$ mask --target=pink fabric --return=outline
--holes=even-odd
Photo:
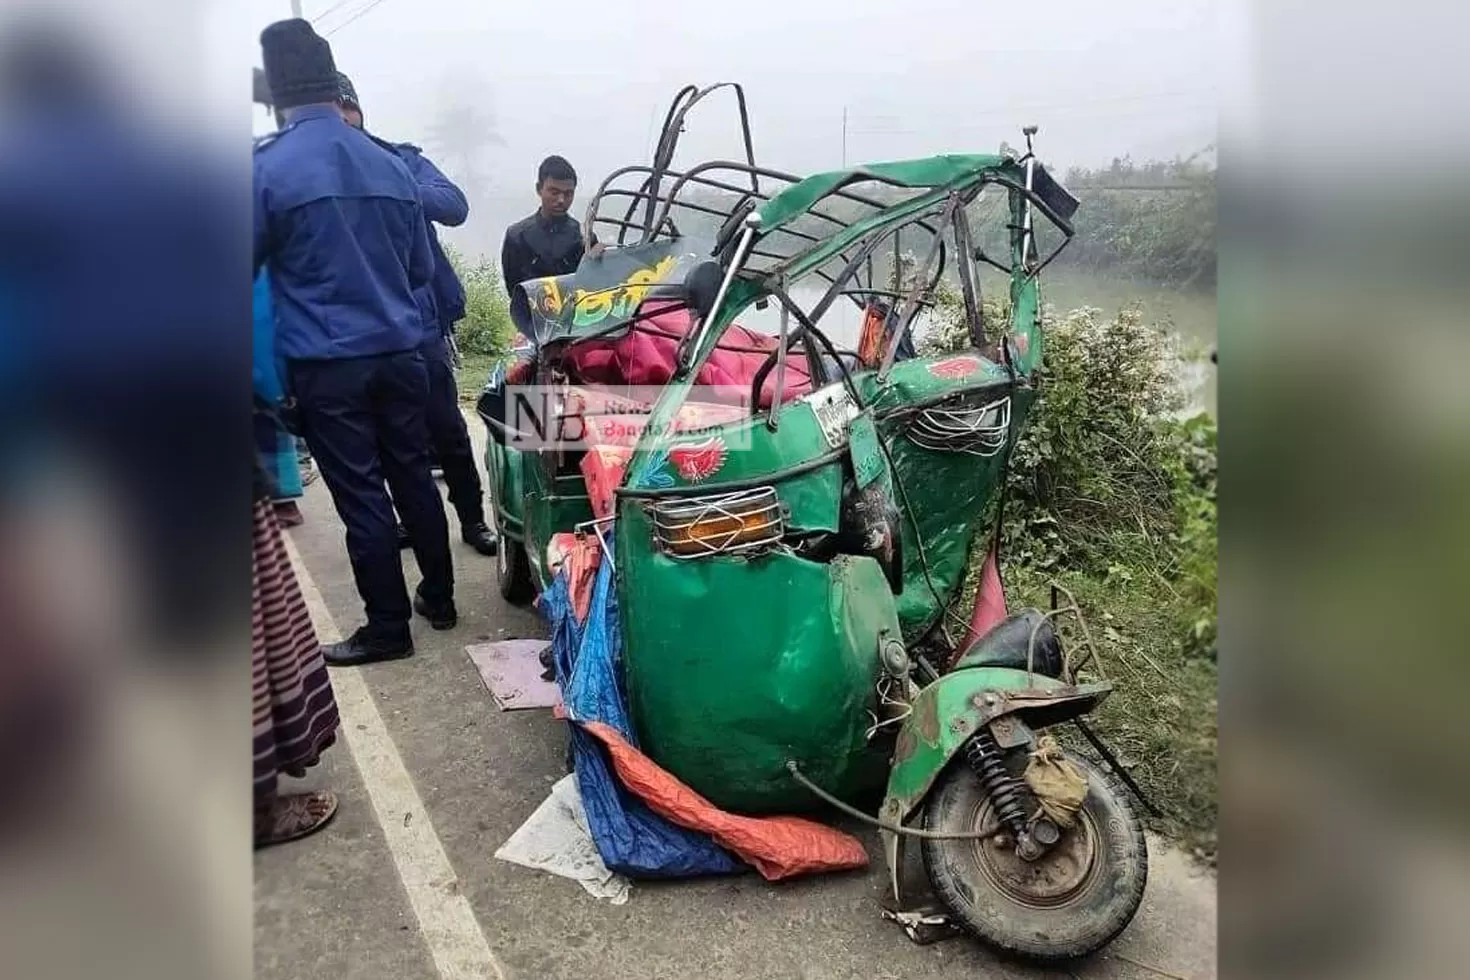
[[[957,649],[965,650],[1006,617],[1006,602],[998,568],[996,551],[993,544],[982,567],[981,579],[967,636]]]
[[[601,519],[614,516],[615,490],[621,485],[632,450],[624,447],[597,445],[586,452],[579,464],[589,495],[595,517]]]
[[[579,379],[585,383],[612,385],[666,385],[673,376],[678,344],[690,328],[691,318],[688,310],[672,305],[635,325],[621,337],[583,342],[569,351],[569,359]],[[715,390],[701,393],[701,400],[746,404],[756,372],[776,345],[776,339],[732,324],[694,381]],[[810,391],[811,385],[805,362],[795,357],[787,360],[783,400],[788,401]],[[774,369],[761,387],[760,408],[769,408],[775,396]]]
[[[584,623],[588,614],[601,553],[595,537],[573,532],[560,532],[553,534],[547,548],[547,559],[551,574],[556,575],[565,567],[571,601],[577,622]]]

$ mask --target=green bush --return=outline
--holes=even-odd
[[[447,254],[466,291],[466,314],[456,327],[455,338],[461,353],[500,357],[508,351],[515,332],[510,316],[508,298],[498,271],[490,260],[481,258],[471,264],[454,250],[447,248]]]
[[[1182,371],[1190,358],[1170,332],[1145,322],[1136,307],[1108,319],[1092,308],[1058,315],[1048,307],[1042,318],[1045,331],[1044,365],[1038,380],[1038,396],[1009,463],[1006,526],[1006,558],[1041,574],[1064,572],[1115,583],[1119,588],[1158,588],[1168,596],[1174,642],[1190,653],[1215,655],[1217,571],[1217,429],[1209,415],[1183,417],[1188,398]],[[933,325],[917,345],[925,353],[954,350],[968,345],[958,299],[952,290],[941,290]],[[1009,314],[1004,301],[986,303],[986,323],[1003,323]]]
[[[1013,455],[1010,486],[1016,514],[1050,530],[1025,555],[1040,566],[1058,564],[1104,571],[1122,541],[1156,541],[1174,528],[1175,470],[1182,452],[1171,418],[1185,403],[1168,337],[1143,323],[1137,310],[1125,310],[1110,321],[1089,308],[1048,319],[1040,397]]]

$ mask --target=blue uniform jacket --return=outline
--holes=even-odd
[[[455,323],[465,315],[465,291],[439,240],[433,223],[455,228],[466,221],[469,209],[465,194],[431,162],[418,147],[408,143],[390,144],[408,167],[416,182],[428,225],[430,248],[434,258],[434,271],[430,287],[437,324],[429,339],[437,339],[438,332],[451,333]]]
[[[275,315],[277,353],[287,359],[339,359],[399,352],[419,348],[425,336],[424,316],[414,294],[429,285],[435,268],[418,187],[403,161],[342,120],[333,106],[310,106],[298,111],[286,129],[257,143],[254,154],[254,261],[257,274],[263,265],[269,269]]]

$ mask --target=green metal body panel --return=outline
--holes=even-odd
[[[754,482],[774,485],[787,509],[789,525],[806,530],[836,530],[842,483],[842,442],[828,443],[809,403],[801,400],[784,406],[774,433],[761,415],[692,435],[679,436],[662,449],[635,459],[628,469],[635,474],[627,486],[653,490],[686,490],[703,495]]]
[[[553,534],[573,531],[577,524],[592,520],[594,516],[590,499],[581,475],[577,473],[553,476],[554,458],[550,452],[535,451],[520,454],[522,463],[524,522],[523,540],[538,587],[544,589],[549,582],[546,564],[546,547]]]
[[[906,643],[912,643],[932,630],[962,585],[977,536],[990,532],[985,520],[987,507],[999,490],[1005,459],[1024,425],[1036,392],[1028,386],[1014,387],[1005,369],[971,351],[920,358],[896,364],[886,380],[880,383],[874,370],[855,377],[857,388],[878,416],[878,430],[892,462],[896,499],[902,519],[904,589],[896,601]],[[984,458],[964,453],[947,453],[919,446],[903,434],[914,411],[956,397],[1000,398],[1009,393],[1012,399],[1011,429],[1007,447],[995,456]],[[931,370],[934,366],[965,361],[976,365],[971,374],[951,378]]]
[[[905,821],[922,802],[937,777],[975,730],[1005,715],[1015,714],[1032,728],[1041,729],[1092,711],[1111,691],[1111,683],[1072,685],[1022,670],[994,667],[980,667],[952,671],[922,690],[914,702],[913,711],[899,732],[882,815],[889,820]]]
[[[1038,278],[1025,272],[1027,260],[1023,250],[1023,236],[1016,232],[1012,237],[1012,274],[1010,286],[1011,316],[1009,328],[1004,339],[1011,365],[1022,376],[1029,377],[1040,367],[1043,357],[1043,335],[1040,325],[1040,287]],[[1025,201],[1018,195],[1013,195],[1011,201],[1012,224],[1019,226],[1023,218]]]
[[[543,588],[550,582],[545,565],[547,544],[554,533],[573,531],[576,525],[593,518],[591,504],[582,478],[576,474],[552,477],[550,471],[554,463],[550,453],[526,452],[502,446],[490,439],[485,454],[487,476],[501,533],[523,544],[538,588]]]
[[[855,375],[854,382],[865,403],[873,408],[880,417],[908,408],[933,404],[949,397],[995,387],[998,398],[1011,383],[1010,375],[1003,366],[987,359],[974,350],[921,357],[895,363],[888,376],[880,382],[875,370]],[[974,362],[968,374],[946,375],[942,369],[936,373],[935,366],[963,361]]]
[[[626,690],[641,746],[652,758],[716,805],[749,814],[811,809],[815,798],[788,777],[786,762],[795,759],[811,777],[840,796],[855,800],[883,786],[886,755],[869,745],[865,736],[879,670],[877,645],[881,637],[899,635],[892,597],[878,563],[867,557],[841,557],[823,564],[778,551],[749,559],[727,555],[679,562],[654,551],[652,526],[643,502],[620,499],[615,546]]]
[[[867,180],[877,180],[909,188],[937,187],[968,183],[986,176],[1001,175],[1017,182],[1024,182],[1024,169],[1011,158],[992,154],[949,154],[916,159],[877,163],[812,175],[775,195],[757,211],[764,231],[783,226],[808,212],[817,202],[846,185]],[[893,209],[886,209],[880,214],[887,215]]]
[[[521,540],[523,536],[523,508],[522,451],[504,446],[492,439],[488,439],[485,455],[485,464],[492,505],[496,508],[497,521],[500,532],[516,540]]]
[[[852,462],[855,482],[859,489],[865,489],[875,481],[891,474],[880,443],[880,437],[871,410],[866,410],[852,420],[849,430],[849,454]],[[890,489],[890,485],[885,485],[885,489]]]

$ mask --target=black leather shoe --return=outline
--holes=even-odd
[[[457,624],[457,610],[452,600],[441,605],[433,606],[420,594],[416,592],[413,605],[414,611],[427,619],[434,630],[444,631],[454,628]]]
[[[464,526],[462,530],[463,540],[481,554],[487,556],[495,556],[498,552],[498,539],[494,532],[490,530],[486,523],[482,521],[471,525]]]
[[[322,649],[323,658],[328,666],[339,667],[355,666],[372,663],[404,659],[412,656],[414,652],[412,641],[406,638],[400,641],[386,641],[382,639],[368,637],[365,629],[359,629],[349,638],[337,643],[324,645]]]
[[[400,550],[411,548],[411,539],[408,531],[404,525],[400,523],[396,528],[398,546]]]

